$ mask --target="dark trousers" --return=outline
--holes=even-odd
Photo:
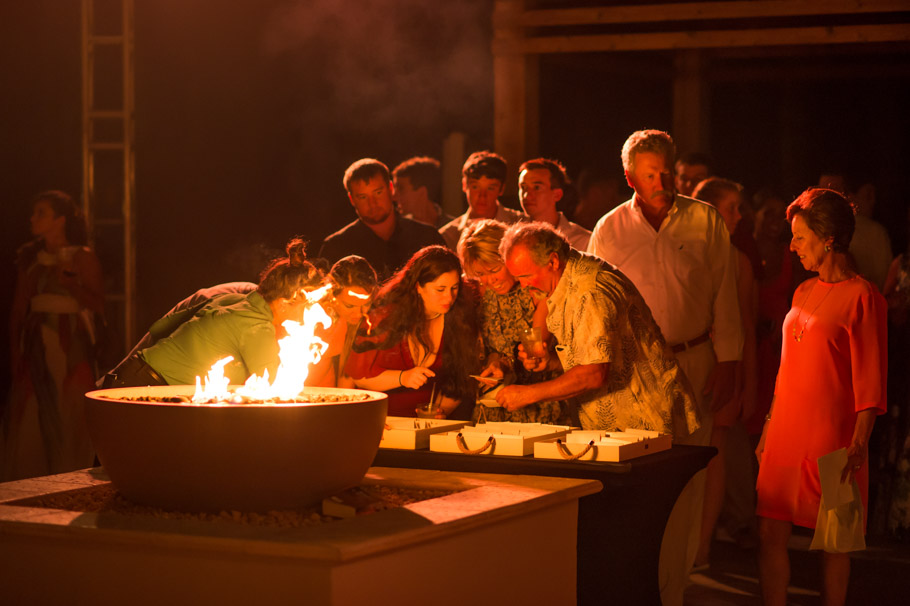
[[[102,384],[102,388],[133,387],[137,387],[157,385],[168,385],[167,381],[156,371],[138,354],[134,354],[126,359],[114,369],[105,376]]]

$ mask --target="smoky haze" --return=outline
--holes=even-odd
[[[448,127],[484,132],[493,125],[482,123],[492,99],[492,61],[490,52],[491,8],[488,2],[439,2],[382,0],[359,3],[316,0],[295,2],[277,7],[268,18],[262,39],[266,55],[292,59],[296,68],[292,75],[321,102],[300,104],[301,117],[306,126],[339,129],[367,136],[413,137],[417,131],[441,132]]]
[[[140,331],[193,290],[227,280],[255,280],[259,269],[296,234],[309,241],[308,254],[315,254],[323,237],[355,218],[341,183],[345,167],[361,157],[376,157],[392,167],[412,155],[440,156],[444,136],[458,130],[487,145],[492,133],[492,2],[361,2],[264,0],[254,3],[229,3],[213,0],[139,2],[136,16],[137,178],[139,225]]]

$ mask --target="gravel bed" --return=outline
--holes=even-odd
[[[159,518],[286,528],[308,527],[338,521],[338,517],[323,515],[321,504],[295,509],[270,511],[263,513],[234,511],[223,511],[216,513],[175,511],[133,503],[122,496],[111,483],[18,501],[10,505],[47,508],[90,513],[113,513],[131,516],[149,516]],[[348,497],[358,505],[356,515],[365,515],[451,494],[457,491],[393,487],[378,485],[364,485],[342,492],[339,497]]]

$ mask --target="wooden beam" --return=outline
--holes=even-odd
[[[698,151],[708,149],[708,98],[703,71],[705,66],[701,50],[687,49],[676,52],[674,58],[673,101],[673,112],[672,133],[679,152]]]
[[[655,33],[540,37],[508,40],[502,39],[493,41],[494,57],[515,54],[535,54],[658,50],[798,45],[808,45],[910,41],[910,24],[885,25],[831,26],[729,30],[690,31]]]
[[[518,15],[502,17],[515,20],[496,25],[508,26],[536,27],[611,24],[727,19],[766,18],[845,14],[880,13],[905,11],[909,9],[907,0],[755,0],[751,1],[696,2],[672,4],[644,4],[566,9],[548,9],[529,10]]]
[[[506,182],[506,193],[510,195],[517,191],[517,175],[513,171],[522,162],[536,153],[539,139],[539,79],[538,70],[539,56],[513,53],[498,55],[494,54],[494,151],[503,155],[513,170]],[[505,28],[497,27],[494,32],[494,44],[521,45],[525,40],[522,28]],[[525,0],[497,0],[493,14],[498,16],[519,14],[524,8]]]

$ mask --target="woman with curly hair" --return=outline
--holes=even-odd
[[[358,387],[388,392],[388,415],[393,416],[415,416],[415,408],[430,403],[431,397],[439,403],[441,416],[450,416],[463,401],[472,405],[477,385],[468,375],[476,372],[479,365],[479,335],[474,295],[467,289],[462,277],[462,268],[457,256],[446,247],[430,246],[419,250],[381,289],[366,327],[362,327],[345,370]]]

